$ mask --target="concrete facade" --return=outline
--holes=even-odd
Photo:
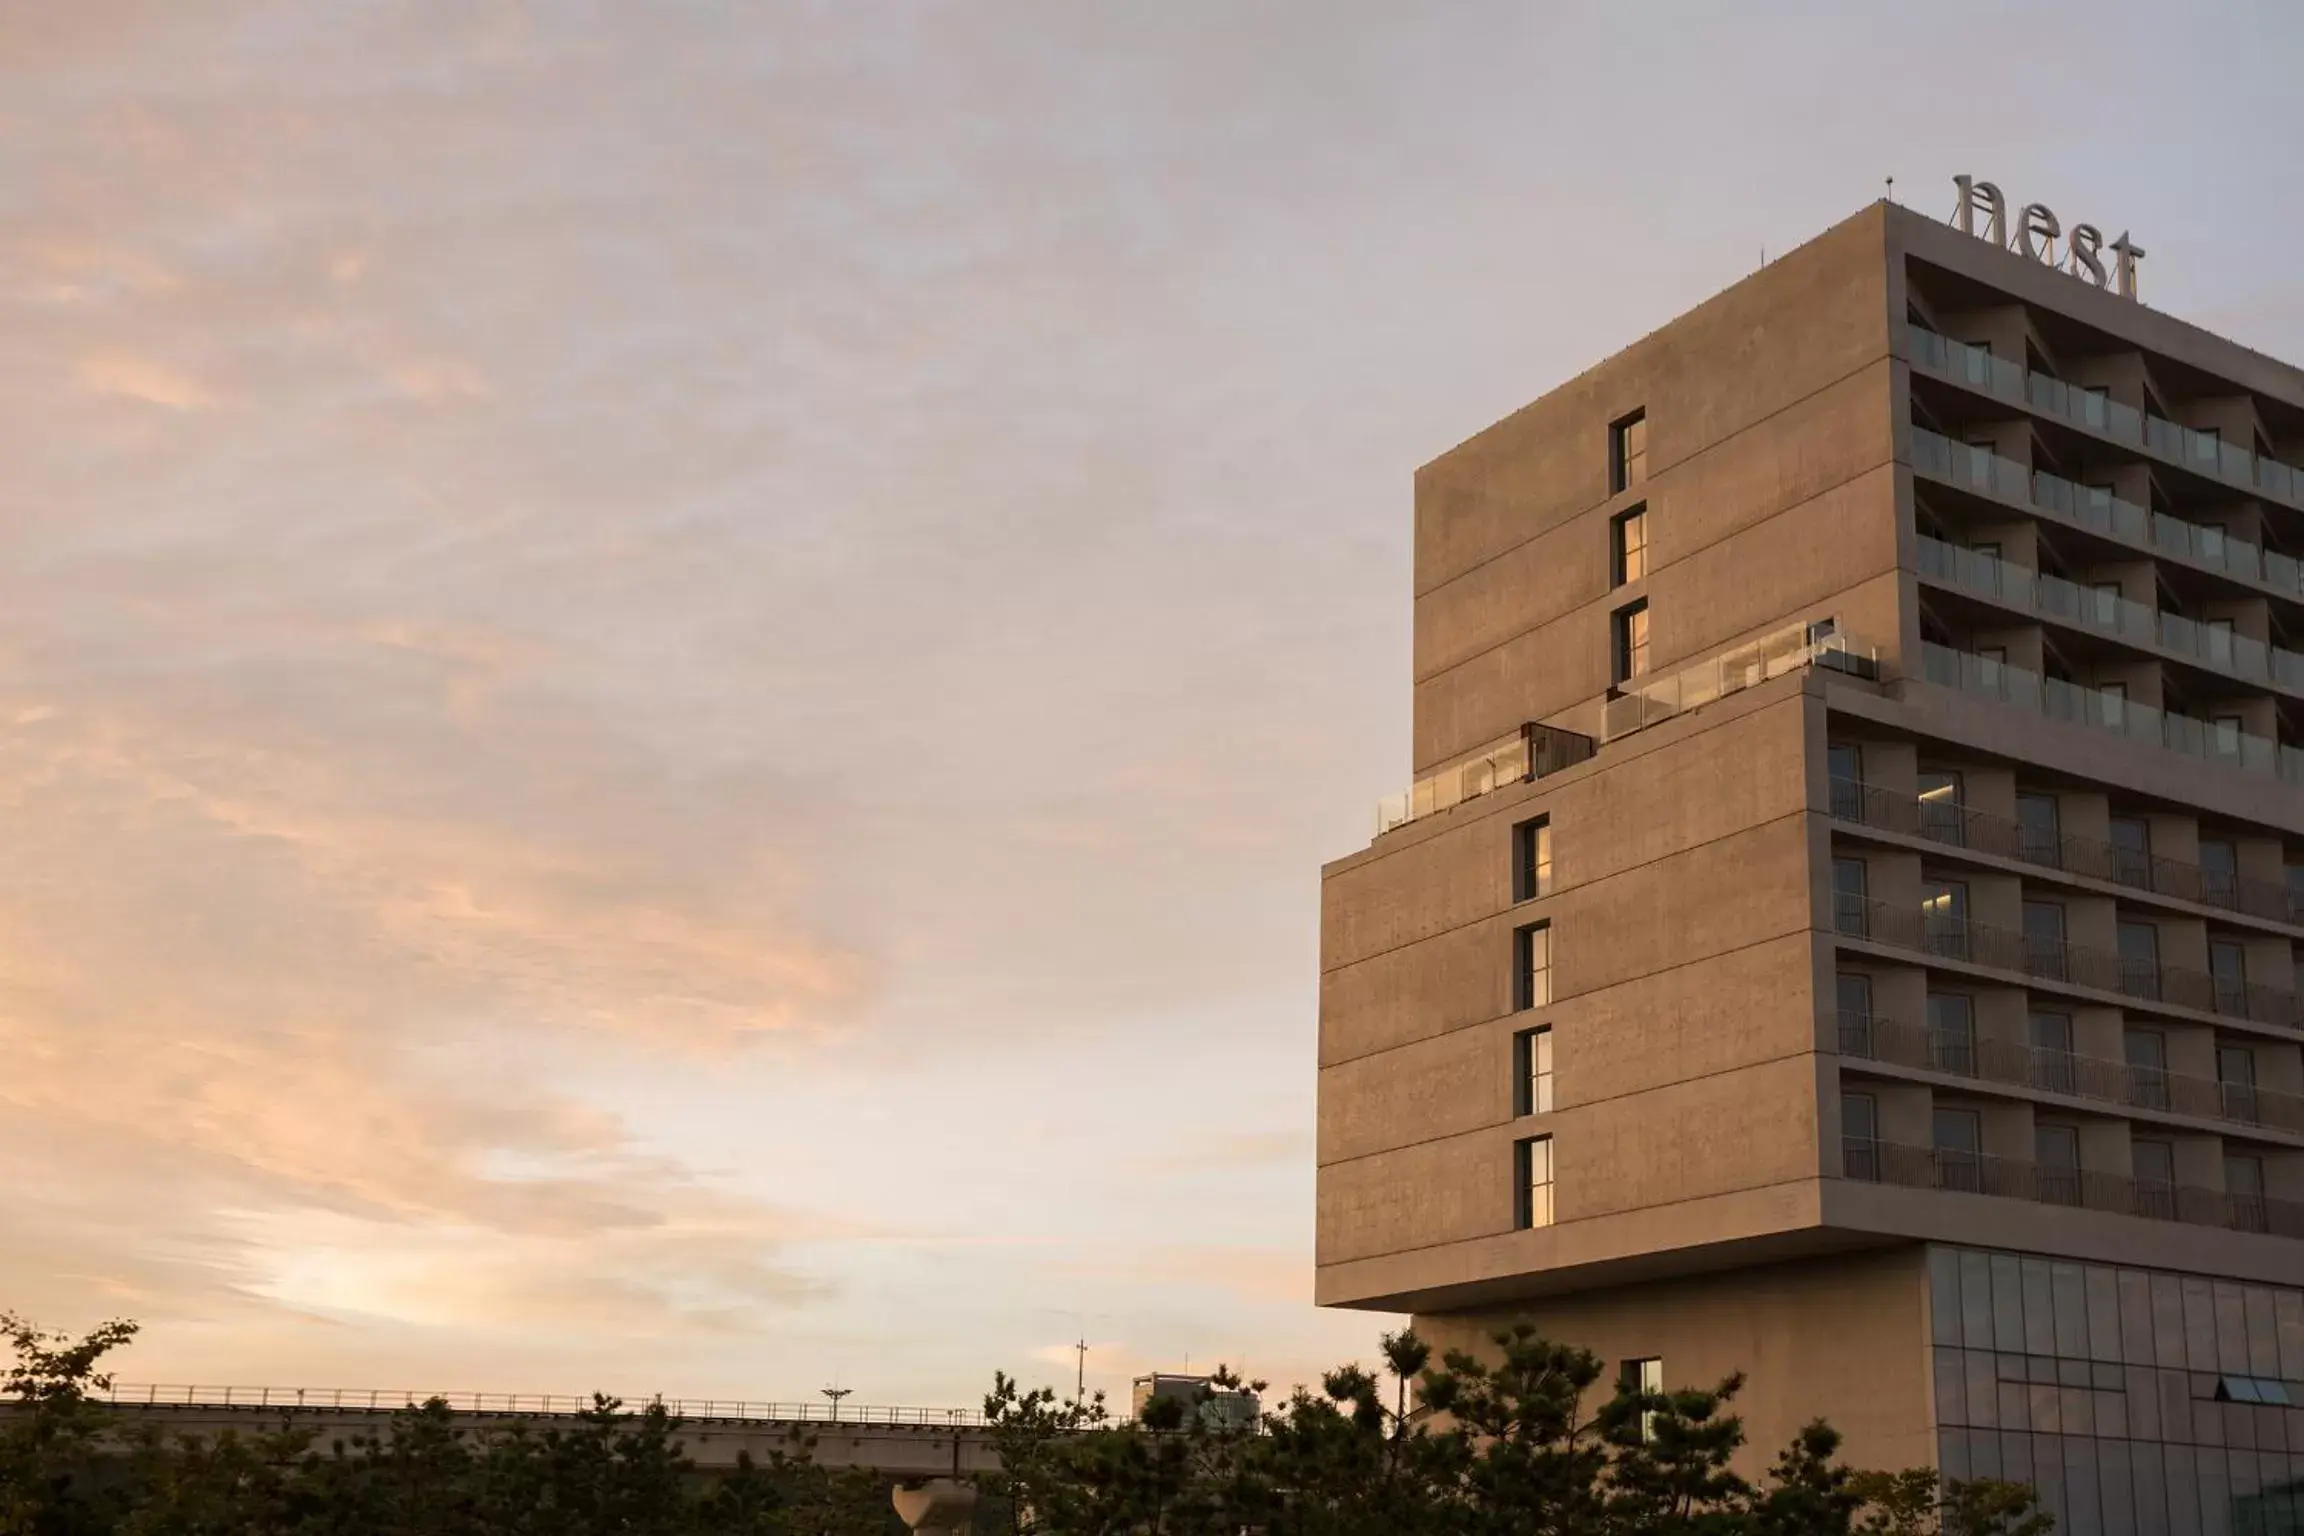
[[[2077,1457],[2139,1479],[2129,1504],[2168,1511],[2133,1530],[2227,1529],[2230,1504],[2304,1475],[2304,1313],[2290,1341],[2278,1324],[2304,1287],[2304,1006],[2297,1000],[2304,883],[2304,585],[2304,431],[2304,373],[1905,209],[1877,204],[1425,466],[1416,476],[1413,792],[1371,846],[1323,871],[1316,1293],[1323,1304],[1408,1310],[1437,1342],[1467,1346],[1519,1318],[1616,1359],[1662,1358],[1674,1386],[1743,1371],[1756,1461],[1822,1413],[1863,1463],[2035,1476],[2055,1509],[2084,1512]],[[2207,1442],[2069,1428],[2052,1411],[1955,1420],[1940,1371],[1968,1371],[1975,1338],[1943,1323],[1962,1254],[1998,1254],[2081,1289],[2188,1276],[2271,1328],[2271,1353],[2204,1390],[2294,1396],[2247,1445]],[[1556,760],[1512,745],[1562,731],[1592,744]]]

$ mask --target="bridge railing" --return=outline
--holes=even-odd
[[[387,1412],[439,1399],[455,1412],[512,1416],[570,1416],[592,1409],[595,1400],[587,1395],[384,1389],[129,1383],[115,1383],[109,1390],[91,1395],[119,1406],[186,1407]],[[987,1421],[978,1409],[657,1397],[624,1400],[625,1411],[640,1411],[659,1404],[673,1417],[692,1420],[979,1427]]]

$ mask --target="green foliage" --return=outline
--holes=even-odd
[[[1299,1390],[1254,1433],[1229,1432],[1171,1405],[1135,1424],[1113,1424],[1101,1398],[1068,1402],[1000,1376],[986,1403],[1005,1471],[995,1482],[1014,1502],[1029,1530],[1049,1536],[1612,1536],[2042,1536],[2053,1523],[2035,1509],[2031,1489],[1997,1483],[1955,1484],[1941,1498],[1934,1472],[1862,1473],[1839,1462],[1840,1436],[1820,1421],[1803,1428],[1756,1486],[1731,1467],[1745,1441],[1741,1421],[1728,1411],[1743,1382],[1734,1376],[1710,1388],[1648,1393],[1623,1385],[1587,1416],[1585,1406],[1603,1371],[1590,1352],[1545,1341],[1525,1326],[1496,1336],[1493,1359],[1452,1352],[1432,1371],[1427,1347],[1410,1332],[1384,1337],[1387,1382],[1355,1366],[1328,1373],[1319,1395]]]
[[[1861,1536],[2043,1536],[2053,1525],[2024,1487],[1982,1481],[1939,1488],[1932,1471],[1861,1472],[1839,1462],[1840,1437],[1821,1421],[1803,1428],[1756,1485],[1733,1470],[1745,1436],[1731,1406],[1743,1382],[1651,1394],[1624,1385],[1588,1413],[1603,1368],[1589,1352],[1544,1340],[1525,1327],[1497,1335],[1491,1358],[1452,1352],[1433,1370],[1430,1349],[1410,1331],[1384,1336],[1382,1376],[1348,1365],[1246,1428],[1174,1401],[1152,1403],[1139,1423],[1115,1423],[1101,1396],[1069,1401],[998,1375],[986,1406],[1004,1473],[984,1480],[1020,1529],[1042,1536]],[[15,1364],[0,1380],[0,1536],[880,1536],[893,1526],[884,1482],[871,1472],[818,1467],[804,1438],[719,1474],[700,1473],[682,1452],[678,1423],[656,1405],[633,1412],[608,1397],[552,1428],[473,1431],[438,1401],[398,1412],[376,1436],[324,1440],[308,1420],[210,1438],[174,1437],[117,1419],[102,1404],[104,1357],[135,1337],[133,1324],[111,1323],[75,1340],[0,1314]],[[1213,1389],[1264,1389],[1220,1370]]]

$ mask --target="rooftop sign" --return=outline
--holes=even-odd
[[[2107,245],[2099,227],[2086,223],[2075,224],[2067,237],[2055,213],[2042,203],[2026,204],[2018,213],[2013,236],[2008,229],[2008,202],[1995,184],[1960,175],[1953,177],[1960,196],[1952,221],[1959,229],[2101,288],[2115,288],[2124,298],[2137,299],[2137,265],[2147,253],[2133,242],[2126,231]],[[2113,274],[2107,275],[2103,253],[2113,253]],[[1978,227],[1979,212],[1984,216],[1983,228]]]

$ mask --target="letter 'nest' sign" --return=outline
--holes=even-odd
[[[2099,228],[2089,223],[2076,224],[2067,238],[2055,213],[2040,202],[2022,207],[2012,236],[2009,231],[2007,201],[1996,185],[1959,174],[1954,180],[1960,194],[1953,221],[1959,229],[2104,289],[2114,287],[2124,297],[2137,298],[2137,266],[2147,253],[2124,232],[2107,245]],[[2114,254],[2114,271],[2108,277],[2102,256],[2107,249]],[[1978,227],[1979,211],[1984,215],[1983,227]]]

